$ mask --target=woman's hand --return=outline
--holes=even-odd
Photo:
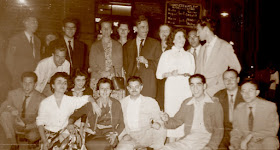
[[[101,114],[101,109],[97,104],[95,101],[91,101],[93,109],[93,113],[97,115],[98,116],[102,115]]]
[[[75,132],[74,124],[70,124],[67,126],[67,129],[71,135],[72,134]]]

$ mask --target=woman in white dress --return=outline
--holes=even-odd
[[[186,39],[186,34],[184,29],[177,29],[173,32],[172,32],[168,38],[168,45],[173,47],[169,50],[165,51],[161,56],[158,64],[156,76],[158,80],[159,79],[167,78],[165,84],[165,98],[164,104],[165,112],[171,117],[173,117],[179,109],[183,101],[187,98],[193,96],[190,89],[188,80],[190,75],[193,75],[195,70],[195,63],[194,58],[192,54],[184,50],[184,47]],[[184,136],[184,127],[183,125],[174,130],[170,129],[167,130],[167,136],[169,142],[173,142],[180,138]]]

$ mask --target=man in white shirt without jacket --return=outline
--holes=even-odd
[[[67,48],[63,46],[57,45],[55,48],[54,52],[51,56],[40,61],[37,66],[35,72],[37,74],[38,78],[37,87],[36,85],[36,90],[43,94],[47,96],[50,96],[52,93],[50,88],[49,83],[51,76],[55,74],[57,72],[66,72],[68,75],[70,72],[70,63],[65,59],[66,57]]]
[[[116,149],[119,150],[132,150],[140,148],[145,148],[149,147],[156,150],[162,147],[164,144],[166,136],[166,131],[163,127],[163,123],[160,118],[160,110],[157,102],[152,98],[143,96],[140,93],[143,87],[142,81],[140,77],[132,76],[127,81],[128,85],[127,88],[130,95],[126,97],[120,101],[122,106],[124,118],[125,128],[123,132],[119,135],[120,142]]]

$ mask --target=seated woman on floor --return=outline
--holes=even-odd
[[[71,89],[65,93],[66,95],[71,96],[75,96],[80,97],[84,95],[93,95],[93,91],[92,90],[89,86],[89,77],[88,73],[84,70],[80,70],[78,67],[78,69],[74,69],[76,70],[74,71],[71,78],[73,87],[70,87]]]
[[[68,124],[68,119],[71,114],[77,109],[81,107],[89,101],[92,101],[93,109],[92,110],[96,111],[100,110],[95,102],[91,96],[85,96],[79,97],[73,96],[73,97],[63,94],[67,91],[68,79],[69,77],[67,73],[63,72],[57,72],[51,77],[50,84],[52,90],[54,94],[48,97],[41,102],[36,120],[36,123],[38,127],[41,138],[42,146],[41,144],[43,150],[54,149],[80,149],[82,145],[83,140],[79,133],[79,129],[76,129],[76,132],[71,132],[66,128]]]
[[[86,148],[89,150],[93,149],[100,150],[107,150],[116,147],[118,140],[118,136],[122,131],[124,129],[123,114],[120,102],[116,99],[109,97],[113,89],[113,84],[111,80],[107,78],[100,78],[97,84],[97,90],[100,96],[96,101],[96,102],[101,109],[101,114],[99,117],[92,112],[93,108],[90,102],[74,112],[70,117],[69,121],[68,129],[73,131],[76,126],[72,124],[79,118],[85,114],[87,115],[91,130],[95,132],[95,134],[89,134],[86,137]]]

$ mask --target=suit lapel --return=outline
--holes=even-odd
[[[243,100],[242,96],[240,92],[240,88],[238,88],[238,89],[235,102],[234,107],[235,109],[236,107],[239,103],[243,102]]]

